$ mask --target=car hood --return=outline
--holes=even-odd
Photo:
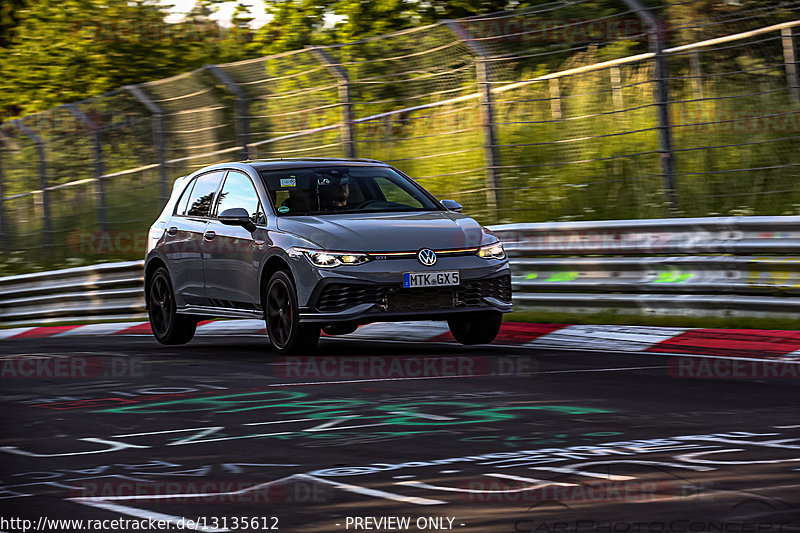
[[[336,214],[317,216],[280,217],[277,222],[278,228],[311,241],[323,249],[337,251],[388,252],[395,251],[416,251],[423,248],[430,248],[435,250],[477,247],[482,243],[484,232],[481,226],[468,216],[450,211],[433,211],[418,213],[382,213]]]

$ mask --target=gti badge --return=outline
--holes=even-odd
[[[418,252],[418,259],[420,263],[426,266],[431,266],[435,264],[437,260],[436,254],[433,250],[429,249],[423,249]]]

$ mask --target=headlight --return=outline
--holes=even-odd
[[[501,243],[499,242],[479,248],[477,254],[480,257],[487,259],[504,259],[506,256],[505,252]]]
[[[306,256],[311,263],[318,267],[329,268],[345,265],[357,265],[365,263],[369,261],[369,257],[365,254],[361,253],[339,252],[330,252],[318,250],[302,249],[298,249]]]

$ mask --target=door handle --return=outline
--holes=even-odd
[[[206,240],[212,240],[216,237],[216,233],[213,231],[207,231],[206,233],[205,231],[204,238]]]
[[[176,235],[178,231],[178,228],[173,226],[174,227],[171,227],[166,231],[167,235],[172,236]]]

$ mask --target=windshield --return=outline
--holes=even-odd
[[[339,213],[355,213],[441,210],[442,209],[412,182],[392,169],[384,167],[356,166],[334,166],[296,169],[268,170],[261,173],[279,216],[313,215]]]

